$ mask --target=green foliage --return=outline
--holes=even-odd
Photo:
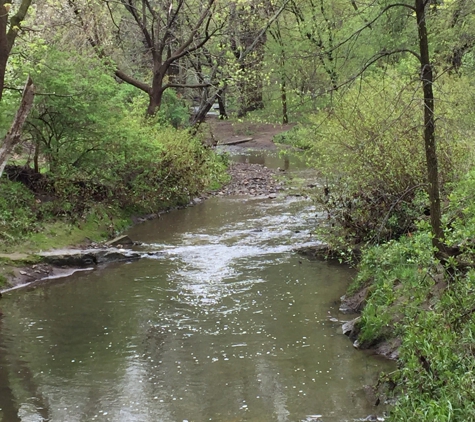
[[[324,190],[315,198],[328,214],[330,227],[324,227],[320,233],[334,248],[343,249],[348,245],[364,242],[380,242],[414,230],[416,222],[428,206],[425,194],[426,182],[425,152],[423,138],[423,108],[419,82],[404,78],[400,73],[387,72],[366,77],[345,94],[335,98],[333,107],[321,111],[314,119],[312,127],[298,126],[278,139],[306,150],[308,159],[312,166],[318,170],[324,182]],[[448,78],[439,79],[436,87],[438,95],[444,95],[445,101],[439,107],[438,138],[440,174],[444,184],[458,179],[473,162],[469,140],[473,134],[473,128],[469,121],[474,119],[472,104],[473,100],[465,88],[472,82],[464,78]],[[446,184],[443,192],[448,192],[450,186]],[[454,103],[461,104],[457,109],[453,108]]]
[[[475,231],[475,171],[471,170],[464,179],[459,182],[454,188],[450,196],[450,201],[445,218],[448,229],[446,233],[446,240],[449,245],[460,248],[464,253],[470,255],[475,253],[475,244],[473,240]]]
[[[167,89],[163,95],[162,101],[162,105],[158,113],[158,119],[161,124],[165,125],[169,124],[176,128],[186,126],[189,120],[189,107],[184,99],[181,99],[175,91],[171,89]]]
[[[73,51],[63,51],[55,47],[45,47],[33,52],[28,62],[18,64],[22,71],[31,73],[39,94],[24,130],[26,140],[18,152],[17,162],[27,166],[33,164],[42,173],[41,184],[31,185],[38,199],[16,183],[21,192],[2,195],[3,199],[14,195],[19,202],[14,209],[0,207],[5,228],[3,237],[11,243],[34,229],[36,221],[39,227],[59,219],[81,226],[100,209],[110,209],[102,219],[110,222],[109,236],[125,225],[112,222],[113,216],[124,210],[128,213],[149,213],[180,204],[187,204],[190,199],[209,187],[217,187],[226,180],[226,161],[205,146],[187,130],[172,127],[184,125],[187,115],[185,104],[170,89],[165,97],[165,106],[155,118],[145,118],[143,111],[146,98],[138,94],[130,85],[117,83],[108,73],[108,68],[98,59],[79,54],[72,59]],[[33,202],[29,206],[26,199]]]
[[[393,330],[396,323],[400,323],[401,318],[406,317],[411,318],[418,313],[420,305],[425,300],[430,285],[429,268],[432,263],[432,249],[429,231],[420,229],[415,235],[401,237],[398,241],[391,241],[385,244],[368,248],[363,252],[360,264],[360,271],[350,290],[355,291],[363,286],[370,284],[370,297],[362,315],[361,334],[359,339],[363,346],[368,346],[389,336],[394,334]]]
[[[37,221],[36,214],[37,204],[33,195],[27,188],[20,183],[16,182],[11,182],[3,178],[0,181],[0,239],[4,242],[14,241],[37,228]]]
[[[400,358],[400,369],[390,377],[392,384],[397,386],[393,392],[397,400],[389,415],[389,421],[466,421],[475,419],[475,407],[473,397],[473,385],[475,381],[474,347],[475,333],[475,271],[459,265],[464,262],[473,263],[475,257],[474,250],[468,246],[475,237],[474,210],[472,197],[475,186],[475,174],[471,172],[454,188],[450,198],[449,210],[446,217],[452,222],[446,230],[447,237],[453,246],[459,245],[464,253],[442,265],[434,258],[430,238],[430,229],[426,223],[421,224],[415,234],[399,238],[384,245],[368,248],[363,252],[358,278],[353,289],[370,285],[367,305],[362,313],[359,342],[365,347],[386,338],[401,337]]]
[[[39,152],[46,161],[51,172],[61,171],[60,167],[88,168],[101,165],[111,146],[117,144],[123,127],[119,124],[125,109],[125,101],[130,94],[130,88],[126,85],[119,85],[106,72],[99,60],[78,54],[73,60],[70,52],[64,52],[53,47],[41,52],[41,57],[33,58],[30,64],[24,70],[30,72],[39,92],[45,94],[37,96],[34,108],[28,119],[26,129]]]

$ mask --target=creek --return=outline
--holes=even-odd
[[[132,239],[144,242],[142,249],[165,250],[164,256],[123,264],[112,264],[87,273],[77,273],[66,279],[55,280],[37,289],[7,295],[0,301],[0,408],[3,422],[32,421],[196,422],[207,421],[354,421],[376,412],[366,399],[363,386],[375,382],[380,371],[393,366],[388,362],[354,349],[350,341],[341,334],[341,322],[352,318],[338,312],[338,301],[354,274],[352,269],[335,263],[306,260],[292,251],[296,247],[316,243],[310,234],[318,219],[312,202],[302,197],[280,196],[276,199],[214,197],[196,206],[171,212],[132,228],[128,233]],[[292,168],[292,162],[273,155],[270,165]]]

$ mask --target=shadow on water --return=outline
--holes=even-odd
[[[14,422],[21,421],[20,410],[17,406],[17,400],[11,386],[9,371],[15,374],[15,379],[20,380],[20,388],[24,389],[30,398],[30,403],[37,414],[41,417],[41,421],[50,421],[48,406],[35,381],[27,362],[21,359],[17,356],[12,356],[7,360],[7,349],[4,343],[2,332],[2,319],[3,317],[0,311],[0,405],[2,420],[6,422]]]
[[[14,395],[10,387],[9,376],[8,372],[10,367],[6,360],[6,350],[3,344],[2,329],[2,319],[3,317],[0,311],[0,416],[2,416],[4,421],[13,422],[20,422],[21,420],[18,416],[18,409],[16,406]]]

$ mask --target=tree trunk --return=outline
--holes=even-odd
[[[444,235],[442,227],[438,163],[436,145],[434,110],[433,79],[433,68],[430,62],[429,47],[426,22],[426,9],[424,0],[415,0],[415,5],[418,28],[418,35],[421,65],[421,75],[424,97],[424,136],[426,159],[428,185],[429,183],[428,192],[430,203],[430,213],[431,225],[433,237],[432,241],[433,245],[437,250],[442,252],[444,249]]]
[[[227,85],[225,83],[224,87],[221,88],[203,104],[193,117],[191,124],[194,126],[198,125],[203,122],[204,122],[207,114],[211,109],[213,105],[217,99],[218,98],[222,96],[226,89]]]
[[[287,124],[289,120],[288,118],[287,103],[287,98],[286,83],[284,75],[282,78],[281,85],[281,92],[282,112],[282,122],[283,124]]]
[[[12,16],[8,19],[9,11],[12,3],[7,0],[0,0],[0,100],[2,99],[7,61],[16,38],[18,34],[21,23],[24,19],[29,8],[32,0],[21,0],[16,14]],[[8,24],[9,19],[9,29],[7,30]]]
[[[282,123],[287,124],[289,120],[288,117],[287,96],[286,81],[286,71],[285,73],[286,56],[283,43],[280,37],[281,45],[281,84],[280,88],[281,92],[282,116]]]
[[[163,88],[163,81],[165,77],[166,73],[168,69],[163,66],[159,66],[157,70],[155,71],[152,83],[152,87],[151,91],[149,95],[149,106],[148,104],[146,115],[150,117],[155,115],[160,108],[161,107],[164,89]]]
[[[3,140],[0,149],[0,177],[1,177],[10,155],[14,147],[20,140],[23,126],[30,111],[33,104],[34,96],[34,86],[31,77],[28,76],[23,92],[21,103],[9,131]]]
[[[219,119],[227,119],[228,117],[226,110],[225,101],[225,93],[223,92],[222,94],[217,97],[218,104],[219,108]]]
[[[4,88],[4,84],[6,68],[7,61],[9,56],[9,52],[7,36],[7,25],[8,13],[2,0],[0,0],[0,101],[1,101]]]

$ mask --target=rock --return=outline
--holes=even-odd
[[[272,193],[268,195],[269,200],[270,199],[274,199],[277,198],[277,194],[276,193]]]
[[[138,253],[130,251],[108,251],[100,257],[96,258],[98,263],[104,263],[124,261],[137,260],[141,258],[141,255]]]
[[[359,329],[357,325],[361,318],[362,317],[358,317],[348,322],[347,322],[342,325],[342,330],[343,334],[349,337],[352,341],[357,339],[359,333]]]
[[[332,259],[337,259],[332,254],[332,250],[326,244],[320,243],[316,243],[315,245],[307,246],[295,249],[294,251],[301,255],[314,259],[325,259],[323,260]]]
[[[260,197],[268,197],[269,193],[275,193],[282,189],[282,184],[275,181],[273,176],[276,174],[276,170],[269,169],[259,164],[241,163],[235,163],[228,169],[231,176],[231,181],[218,195],[224,194],[227,195],[250,195]]]
[[[361,311],[364,307],[369,293],[369,289],[367,287],[362,289],[352,296],[348,297],[345,296],[341,298],[341,304],[339,310],[344,313],[357,313]]]
[[[126,235],[122,235],[122,236],[117,237],[105,243],[105,245],[110,246],[120,246],[118,245],[125,246],[132,246],[134,243],[130,237]]]
[[[80,268],[87,267],[97,264],[97,258],[93,254],[87,253],[80,253],[63,254],[49,255],[41,255],[44,262],[55,266],[62,267],[76,267]]]
[[[161,251],[156,251],[152,252],[148,252],[141,256],[141,257],[145,258],[148,257],[160,257],[165,256],[165,252]]]

